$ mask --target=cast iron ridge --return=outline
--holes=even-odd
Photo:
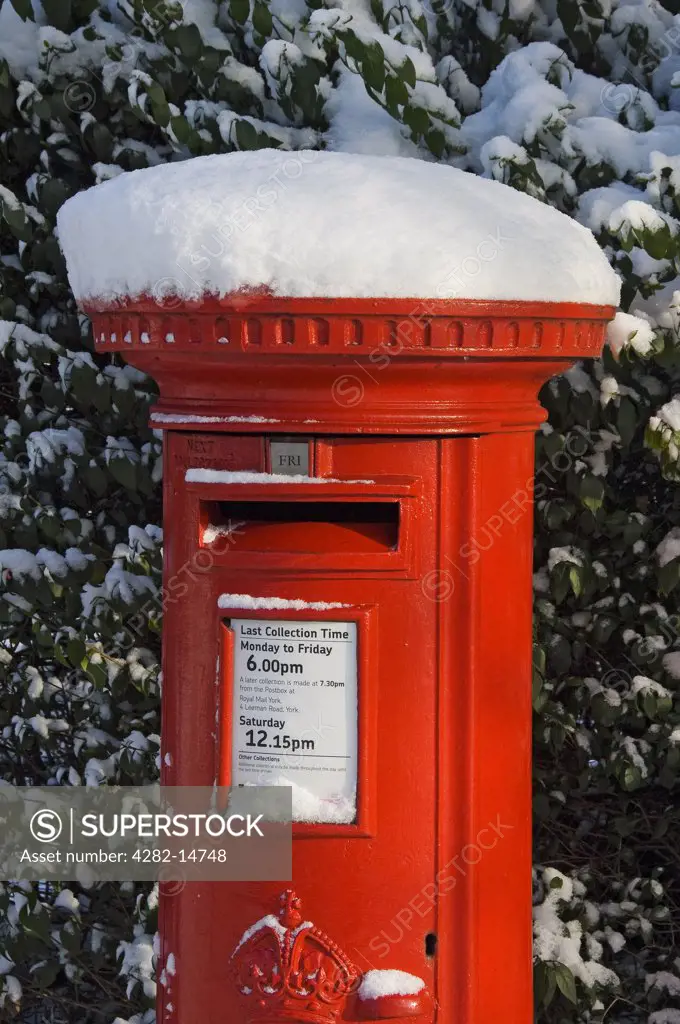
[[[606,327],[615,312],[613,307],[594,304],[443,299],[410,299],[288,298],[259,293],[242,293],[221,298],[212,297],[186,301],[166,296],[158,301],[148,296],[109,304],[90,302],[82,307],[92,320],[96,347],[101,351],[137,349],[228,356],[235,353],[294,355],[336,355],[342,353],[356,357],[368,357],[376,349],[398,356],[458,356],[543,358],[556,356],[583,358],[599,356]]]

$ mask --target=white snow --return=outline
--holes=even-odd
[[[609,218],[609,227],[614,232],[621,232],[625,240],[630,232],[647,230],[654,232],[667,228],[671,234],[676,234],[676,227],[671,218],[650,206],[647,202],[640,200],[627,200]]]
[[[659,409],[656,415],[653,419],[657,419],[671,428],[671,430],[676,432],[680,431],[680,399],[674,398]]]
[[[627,756],[628,760],[638,769],[642,778],[647,778],[649,771],[646,759],[644,755],[648,755],[651,749],[650,744],[646,741],[641,739],[637,740],[632,737],[624,737],[621,747]],[[609,757],[612,761],[617,755],[613,754]]]
[[[248,471],[226,471],[198,468],[188,468],[185,473],[185,481],[219,484],[285,484],[289,483],[298,484],[327,484],[331,483],[356,484],[372,484],[374,480],[349,480],[324,477],[312,477],[302,474],[295,474],[291,475]]]
[[[37,74],[38,66],[38,25],[29,19],[23,21],[13,8],[12,3],[0,4],[0,59],[6,59],[11,70],[19,79],[28,73]]]
[[[41,714],[37,714],[28,719],[28,723],[36,734],[45,739],[49,739],[49,724],[47,719]]]
[[[659,565],[662,567],[676,558],[680,557],[680,528],[674,526],[657,546],[656,551],[659,561]]]
[[[76,571],[82,571],[87,568],[89,562],[94,560],[95,556],[91,554],[86,554],[77,548],[72,547],[65,550],[64,557],[69,569]]]
[[[129,998],[137,982],[141,983],[144,994],[148,999],[153,999],[156,994],[156,984],[154,980],[155,970],[153,939],[151,935],[143,932],[141,925],[135,925],[135,936],[133,941],[120,941],[117,950],[117,955],[123,958],[119,974],[127,977],[126,993]]]
[[[639,693],[645,694],[650,693],[659,697],[671,697],[671,691],[656,681],[642,675],[638,675],[633,678],[631,686],[631,692],[634,696]]]
[[[658,990],[667,992],[669,996],[680,997],[680,978],[677,976],[667,971],[659,971],[646,975],[645,981],[645,990],[647,991],[651,988],[657,988]]]
[[[121,600],[128,604],[134,603],[138,596],[148,594],[153,595],[155,588],[153,581],[148,577],[125,571],[120,564],[114,564],[108,571],[101,585],[85,584],[81,592],[81,599],[83,607],[83,614],[88,617],[96,613],[98,604],[103,601],[104,603],[110,600]]]
[[[413,995],[422,991],[425,987],[425,983],[421,978],[399,970],[382,969],[374,969],[364,973],[358,992],[358,999],[363,1000],[370,1000],[386,996]]]
[[[302,599],[286,599],[278,597],[257,597],[252,595],[223,593],[218,598],[218,607],[222,609],[279,610],[291,609],[296,610],[310,609],[315,610],[325,610],[350,607],[350,605],[338,602],[327,602],[323,601],[309,602]]]
[[[617,312],[614,320],[609,323],[607,330],[607,342],[617,356],[623,348],[630,347],[640,355],[648,354],[652,346],[654,335],[653,329],[649,322],[637,316],[621,312]]]
[[[356,820],[356,789],[350,796],[339,793],[329,796],[319,796],[284,775],[273,776],[264,772],[248,785],[291,788],[292,816],[294,822],[315,823],[350,824]]]
[[[77,194],[61,207],[58,217],[59,238],[66,256],[71,286],[79,301],[106,301],[151,294],[161,278],[183,299],[262,288],[280,296],[458,298],[563,301],[617,304],[620,282],[589,230],[560,212],[502,184],[444,165],[406,158],[329,152],[299,153],[297,176],[288,175],[282,189],[262,188],[292,158],[273,149],[206,156],[125,173]]]
[[[33,553],[23,549],[18,548],[14,549],[6,549],[0,550],[0,571],[7,570],[18,577],[26,576],[30,576],[34,579],[40,579],[40,573],[36,557]]]
[[[675,679],[680,679],[680,651],[672,651],[662,657],[662,663],[665,670]]]
[[[288,933],[293,939],[303,931],[314,928],[313,922],[309,921],[303,921],[295,927],[291,929],[286,928],[276,916],[269,914],[261,918],[252,925],[247,928],[243,933],[231,955],[232,958],[242,946],[246,944],[254,935],[263,930],[268,929],[274,932],[280,944],[283,941]]]
[[[223,537],[232,538],[240,532],[245,523],[243,522],[232,523],[231,520],[227,526],[209,524],[203,529],[202,536],[202,542],[207,545],[215,542],[218,538]]]
[[[626,944],[626,938],[620,932],[612,930],[610,926],[605,926],[605,936],[612,950],[616,953],[620,951]]]
[[[78,900],[71,889],[64,887],[57,895],[52,905],[68,911],[71,913],[78,913],[80,909],[80,905]]]
[[[565,562],[579,566],[583,566],[583,554],[580,550],[573,547],[554,547],[549,550],[548,559],[548,569],[550,573],[559,564]]]
[[[406,133],[398,122],[382,107],[373,101],[366,91],[362,77],[338,62],[336,66],[338,75],[336,87],[332,90],[325,107],[325,113],[329,120],[328,148],[334,151],[371,154],[379,153],[386,156],[418,157],[417,145],[405,137]]]
[[[617,978],[613,971],[599,962],[602,952],[602,946],[586,943],[587,959],[583,955],[584,926],[579,920],[562,920],[561,914],[568,908],[574,896],[578,882],[553,868],[545,868],[542,873],[544,892],[543,901],[534,907],[534,954],[541,961],[557,961],[565,965],[587,987],[616,984]]]
[[[232,958],[238,950],[254,935],[267,928],[275,932],[278,938],[282,938],[285,934],[287,930],[274,915],[269,914],[264,916],[246,929],[243,933],[232,954]]]
[[[22,987],[18,978],[8,973],[4,978],[5,991],[2,996],[6,995],[17,1007],[19,1005],[22,995]]]
[[[230,52],[231,48],[227,37],[216,24],[216,9],[212,3],[205,3],[205,0],[181,0],[182,16],[183,23],[192,23],[198,28],[204,43],[218,49]]]
[[[648,1024],[680,1024],[680,1010],[673,1008],[664,1008],[655,1011],[650,1014],[648,1018]]]
[[[50,549],[40,548],[36,554],[36,560],[38,564],[46,569],[53,578],[65,577],[68,571],[68,565],[65,558],[57,552]]]
[[[222,417],[218,416],[194,415],[182,415],[158,413],[152,412],[150,418],[151,422],[156,423],[175,423],[179,424],[200,423],[278,423],[279,420],[256,415],[246,416],[235,416],[237,415]]]

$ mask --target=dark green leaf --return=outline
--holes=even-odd
[[[555,975],[557,987],[569,1002],[575,1005],[577,1004],[577,997],[575,980],[571,970],[562,964],[555,964]]]
[[[247,21],[250,11],[250,4],[249,0],[230,0],[229,5],[229,9],[231,16],[236,23],[243,25]]]
[[[86,655],[86,648],[84,643],[78,638],[73,638],[68,643],[66,647],[66,653],[69,660],[74,667],[79,668],[81,665]]]
[[[262,36],[266,38],[270,37],[272,32],[273,24],[271,12],[267,3],[255,0],[253,11],[252,20],[254,29]]]
[[[11,3],[14,9],[23,21],[29,20],[34,21],[33,9],[31,0],[10,0]]]
[[[72,31],[74,27],[72,19],[71,0],[42,0],[42,6],[50,24],[64,33],[68,33]]]

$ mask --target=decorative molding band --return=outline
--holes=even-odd
[[[557,303],[469,302],[422,300],[276,299],[267,297],[251,300],[207,300],[202,304],[182,304],[170,309],[149,301],[137,301],[126,307],[85,307],[93,322],[95,342],[98,352],[117,351],[124,355],[132,349],[225,358],[246,354],[250,356],[343,355],[364,359],[377,350],[395,358],[399,356],[509,358],[584,358],[597,356],[602,348],[607,321],[614,315],[611,307]]]

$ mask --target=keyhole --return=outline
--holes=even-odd
[[[427,957],[434,957],[436,952],[437,940],[437,934],[432,932],[425,935],[425,953]]]

